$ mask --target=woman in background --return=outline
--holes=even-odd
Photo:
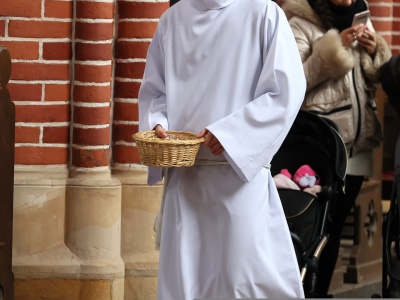
[[[320,258],[316,289],[317,297],[327,297],[330,284],[339,252],[341,233],[346,218],[353,206],[366,176],[372,175],[373,169],[373,161],[372,150],[380,144],[382,137],[374,99],[376,89],[375,85],[379,80],[379,69],[382,64],[389,60],[391,53],[389,48],[383,37],[376,33],[370,21],[366,24],[352,25],[354,14],[368,10],[367,2],[360,0],[286,0],[282,6],[289,21],[297,43],[303,64],[307,83],[307,89],[302,109],[314,112],[335,122],[339,129],[348,151],[348,165],[346,178],[345,195],[339,199],[335,199],[330,212],[330,219],[327,229],[330,239]]]

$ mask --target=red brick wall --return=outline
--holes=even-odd
[[[16,102],[16,144],[15,163],[21,165],[62,165],[70,163],[78,167],[99,167],[109,165],[110,156],[116,168],[125,167],[140,161],[132,136],[137,130],[138,123],[137,96],[144,69],[146,52],[156,27],[159,16],[169,7],[169,1],[145,0],[105,0],[101,1],[75,0],[11,0],[2,2],[0,8],[0,44],[8,48],[12,56],[13,66],[9,87],[12,99]],[[400,0],[370,0],[369,4],[375,29],[382,34],[392,46],[394,54],[400,53]]]
[[[369,7],[371,14],[371,20],[373,23],[375,30],[384,36],[389,45],[392,45],[393,53],[397,53],[395,49],[400,45],[400,43],[392,43],[394,42],[392,38],[393,34],[392,30],[394,23],[393,19],[394,15],[394,5],[397,5],[391,0],[368,0]],[[400,16],[400,10],[397,15]]]
[[[15,164],[32,165],[66,164],[68,160],[69,126],[70,116],[70,73],[72,18],[72,1],[34,0],[13,0],[11,1],[2,1],[0,8],[0,44],[5,46],[9,49],[12,59],[12,69],[11,80],[8,86],[12,97],[16,105],[16,137]]]

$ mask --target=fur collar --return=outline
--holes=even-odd
[[[323,27],[323,25],[320,18],[311,7],[308,2],[307,0],[285,0],[282,6],[282,8],[284,11],[289,21],[291,18],[296,16],[307,20],[316,25],[320,27]]]

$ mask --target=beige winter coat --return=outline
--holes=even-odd
[[[389,47],[383,37],[377,34],[377,51],[373,58],[360,46],[354,45],[350,48],[345,48],[342,44],[340,36],[337,30],[333,29],[326,31],[322,25],[320,18],[312,9],[306,0],[286,0],[282,7],[285,12],[291,26],[299,48],[307,81],[307,89],[303,105],[303,109],[314,111],[323,116],[331,119],[338,125],[350,156],[367,151],[372,152],[372,148],[378,146],[381,140],[381,129],[377,120],[376,107],[374,98],[379,76],[379,67],[390,58],[391,54]]]

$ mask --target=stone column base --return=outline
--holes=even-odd
[[[14,199],[13,270],[15,277],[14,300],[36,300],[41,299],[58,300],[124,300],[124,288],[125,266],[120,254],[121,248],[121,183],[106,174],[82,174],[73,179],[69,179],[67,170],[54,169],[48,170],[44,167],[39,170],[33,168],[20,170],[16,174]]]
[[[35,279],[21,278],[15,280],[14,284],[15,290],[14,300],[36,300],[40,299],[63,300],[73,300],[77,299],[88,300],[104,300],[123,299],[123,293],[124,279],[120,278],[112,280],[96,280],[74,279],[51,278]]]
[[[122,228],[121,255],[125,265],[125,300],[153,300],[157,299],[157,284],[158,262],[159,252],[155,250],[155,244],[153,226],[156,215],[160,208],[160,203],[162,192],[162,183],[155,186],[151,187],[146,184],[147,174],[147,168],[139,167],[135,167],[124,170],[114,170],[113,175],[119,179],[122,185]]]

